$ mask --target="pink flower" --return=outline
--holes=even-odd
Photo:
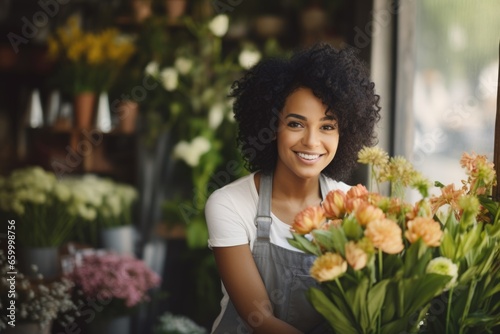
[[[78,265],[69,276],[77,286],[79,286],[86,296],[92,298],[112,298],[122,300],[127,307],[132,307],[143,301],[147,301],[149,298],[147,294],[150,289],[159,286],[161,280],[159,276],[146,266],[144,262],[131,256],[124,256],[112,253],[108,253],[103,255],[88,255],[83,258],[81,265]]]
[[[319,229],[321,225],[325,220],[325,214],[323,208],[316,206],[310,206],[305,209],[298,214],[295,218],[292,228],[296,233],[303,234],[307,234],[315,229]]]

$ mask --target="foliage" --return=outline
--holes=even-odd
[[[427,332],[431,329],[438,333],[464,333],[469,329],[473,332],[478,329],[487,331],[498,324],[498,302],[492,303],[498,296],[499,275],[497,266],[491,266],[498,257],[499,245],[498,204],[485,196],[495,182],[495,175],[491,165],[481,156],[464,154],[461,162],[470,176],[461,192],[454,192],[452,186],[445,188],[442,196],[429,196],[430,184],[402,157],[389,158],[386,153],[376,148],[364,148],[359,155],[359,162],[371,165],[372,179],[378,184],[388,181],[392,185],[393,197],[387,197],[375,192],[370,192],[362,185],[353,186],[347,193],[338,190],[330,192],[321,207],[309,207],[295,218],[293,238],[290,243],[301,250],[318,256],[311,269],[311,275],[321,284],[321,288],[311,288],[308,295],[315,308],[327,319],[337,333],[368,333]],[[408,187],[417,189],[423,197],[413,205],[403,202],[404,190]],[[448,306],[445,315],[438,313],[431,307],[438,301]],[[438,216],[438,209],[451,204],[451,212]],[[475,198],[478,194],[482,204]]]
[[[49,56],[57,62],[57,69],[56,82],[61,89],[73,94],[89,91],[96,92],[108,90],[122,67],[135,51],[134,42],[114,28],[110,28],[96,32],[86,32],[81,29],[77,17],[73,16],[69,18],[65,26],[58,28],[55,33],[48,40]]]
[[[104,252],[100,253],[85,255],[72,271],[67,276],[83,294],[85,298],[97,299],[105,306],[100,317],[111,317],[124,315],[135,311],[140,304],[150,300],[149,290],[160,286],[161,278],[155,273],[141,260],[130,256]]]
[[[45,282],[41,279],[30,280],[22,273],[18,271],[15,277],[15,310],[14,312],[16,324],[23,323],[33,323],[37,324],[41,327],[46,327],[54,320],[59,319],[62,323],[62,313],[67,322],[71,322],[74,318],[74,314],[76,310],[76,306],[71,299],[71,290],[73,286],[72,282],[64,278],[49,282]],[[8,263],[5,260],[5,255],[0,250],[0,264],[1,262],[0,273],[2,279],[0,283],[0,308],[6,310],[10,305],[12,299],[8,293],[12,291],[11,282],[7,278],[11,277]],[[0,329],[6,329],[7,325],[12,319],[6,316],[11,312],[2,312],[0,319]]]

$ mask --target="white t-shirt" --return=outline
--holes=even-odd
[[[248,244],[252,250],[256,234],[255,216],[257,212],[258,198],[258,193],[255,185],[254,178],[255,173],[251,173],[213,192],[207,201],[205,208],[205,216],[208,227],[209,235],[208,244],[210,248],[215,247],[224,247]],[[290,230],[291,226],[281,221],[271,212],[272,223],[270,230],[270,242],[284,248],[294,251],[300,251],[289,244],[287,239],[292,237]],[[339,189],[345,191],[349,190],[350,186],[342,182],[335,181],[326,177],[328,191]],[[225,310],[229,300],[227,293],[223,285],[222,287],[223,297],[221,303],[222,310],[219,316],[216,320],[213,328],[216,328]]]

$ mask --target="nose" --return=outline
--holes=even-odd
[[[320,141],[320,135],[318,131],[314,129],[307,129],[304,133],[301,143],[305,146],[308,147],[316,147],[319,145]]]

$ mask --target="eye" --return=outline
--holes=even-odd
[[[336,123],[332,123],[334,124],[326,124],[321,127],[322,130],[330,131],[335,130],[338,128],[338,124]]]
[[[302,127],[302,123],[301,125],[299,122],[293,121],[291,121],[287,123],[287,126],[293,128],[297,128]]]

